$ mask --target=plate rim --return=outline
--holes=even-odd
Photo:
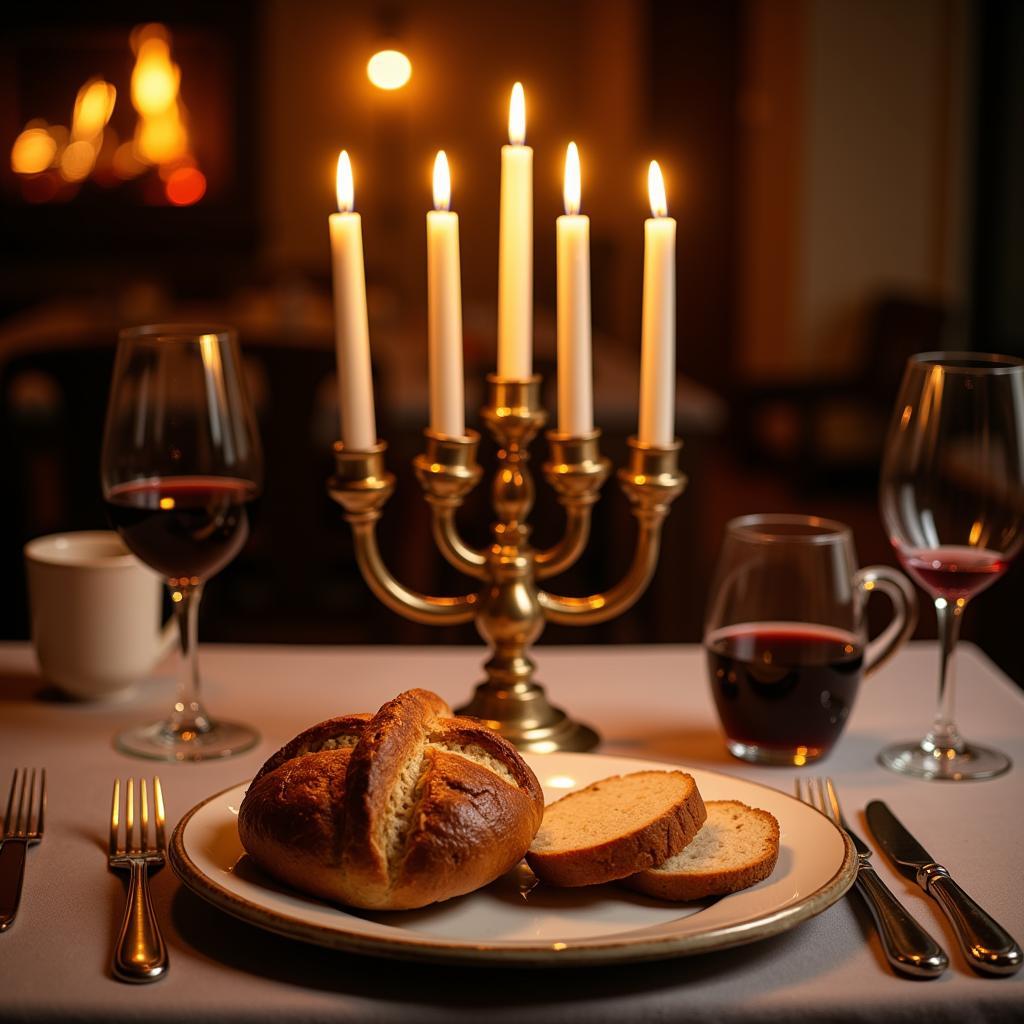
[[[832,906],[853,886],[860,865],[850,837],[816,808],[805,804],[838,832],[844,847],[840,865],[830,879],[798,901],[762,915],[695,934],[654,936],[633,940],[612,937],[535,945],[515,946],[439,938],[377,937],[307,921],[285,912],[268,909],[224,887],[199,867],[185,849],[185,833],[192,818],[208,805],[253,780],[248,779],[225,788],[201,800],[182,816],[172,834],[168,856],[173,870],[184,885],[201,898],[238,919],[283,936],[332,949],[394,959],[436,963],[458,963],[462,965],[552,967],[613,962],[640,962],[687,956],[735,947],[781,934]],[[796,800],[783,791],[749,779],[739,781]],[[600,756],[622,761],[647,760],[610,754]],[[726,773],[698,767],[697,771],[731,778]],[[688,770],[686,765],[674,765],[679,770]]]

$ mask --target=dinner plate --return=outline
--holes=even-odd
[[[298,893],[262,872],[245,854],[237,835],[237,811],[249,783],[244,783],[204,800],[185,815],[174,831],[170,859],[176,873],[191,890],[232,915],[276,933],[333,948],[402,959],[551,966],[659,959],[727,948],[778,934],[823,911],[842,896],[855,879],[857,864],[851,841],[820,812],[774,789],[717,772],[662,763],[591,754],[559,753],[525,756],[543,786],[547,802],[610,775],[679,767],[693,775],[704,800],[733,799],[770,811],[780,824],[781,846],[777,867],[768,879],[731,896],[688,903],[666,903],[613,884],[561,890],[538,883],[525,864],[478,891],[415,911],[370,912],[343,907]]]

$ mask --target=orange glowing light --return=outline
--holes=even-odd
[[[90,141],[100,136],[111,118],[116,101],[116,87],[100,78],[91,78],[79,89],[75,101],[72,119],[71,137],[73,141],[83,140]]]
[[[433,174],[433,200],[435,210],[446,211],[450,209],[451,193],[451,180],[448,162],[445,152],[441,150],[436,155]]]
[[[27,175],[40,173],[50,167],[57,154],[57,143],[45,128],[28,128],[16,138],[11,151],[11,168],[17,174]]]
[[[145,117],[157,116],[171,109],[176,104],[180,83],[180,68],[171,60],[170,49],[166,36],[151,35],[140,40],[137,50],[136,61],[131,77],[131,98],[136,110]]]
[[[575,215],[579,213],[581,202],[581,171],[578,150],[575,142],[569,142],[567,149],[565,163],[563,194],[564,207],[566,215]]]
[[[60,174],[67,182],[76,182],[84,180],[91,172],[95,164],[96,150],[92,141],[80,139],[69,144],[64,150],[60,158]]]
[[[342,150],[338,159],[336,178],[336,193],[338,209],[341,213],[350,212],[354,209],[354,185],[353,174],[350,159],[346,151]]]
[[[194,167],[186,166],[177,169],[169,177],[166,183],[165,190],[168,200],[176,206],[186,206],[195,204],[204,196],[207,186],[206,178],[201,171]]]
[[[525,141],[526,131],[525,96],[523,87],[520,82],[516,82],[513,87],[510,100],[509,115],[509,141],[511,145],[523,145]]]
[[[370,81],[377,88],[387,91],[392,91],[402,88],[409,82],[412,72],[411,62],[407,56],[399,50],[391,49],[385,49],[374,54],[369,60],[367,66],[367,74]]]
[[[651,161],[649,168],[648,181],[648,188],[651,213],[654,218],[667,217],[667,203],[665,187],[662,173],[657,161]]]

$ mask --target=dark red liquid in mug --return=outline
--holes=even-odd
[[[195,577],[205,581],[225,566],[235,557],[246,541],[249,529],[247,503],[255,497],[256,487],[250,482],[242,479],[198,476],[153,479],[121,485],[111,489],[106,502],[109,518],[132,552],[145,563],[168,578]]]
[[[783,623],[752,623],[725,627],[710,634],[705,641],[713,695],[727,738],[743,744],[783,752],[800,752],[810,760],[826,752],[839,737],[854,702],[863,667],[863,646],[858,636],[826,625]]]

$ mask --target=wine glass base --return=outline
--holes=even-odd
[[[878,756],[879,763],[893,772],[930,780],[944,780],[955,781],[992,778],[1007,772],[1012,764],[1009,757],[996,750],[965,743],[959,749],[936,747],[930,750],[915,741],[906,741],[883,749]]]
[[[159,761],[200,761],[224,758],[251,749],[259,740],[259,735],[254,729],[242,724],[218,720],[213,722],[208,730],[189,734],[174,731],[168,722],[162,721],[127,729],[115,736],[115,747],[122,752],[135,756]]]

